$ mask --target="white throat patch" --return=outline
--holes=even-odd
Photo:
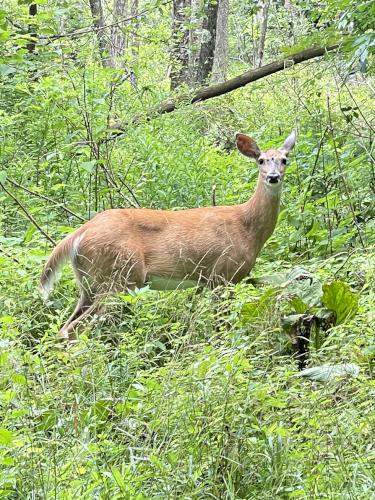
[[[274,196],[276,196],[280,194],[282,189],[282,182],[275,183],[273,184],[266,182],[265,181],[265,185],[267,192]]]

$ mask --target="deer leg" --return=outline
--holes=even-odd
[[[78,302],[74,311],[60,330],[58,334],[58,337],[66,339],[70,339],[71,337],[70,333],[74,328],[74,326],[86,316],[91,313],[94,308],[92,308],[93,305],[97,306],[97,302],[94,302],[91,296],[84,291],[82,291],[81,296]]]

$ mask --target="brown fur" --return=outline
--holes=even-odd
[[[261,153],[253,140],[241,134],[237,139],[239,150],[247,156],[264,159],[260,172],[256,190],[250,200],[240,205],[201,208],[173,211],[142,209],[113,209],[102,212],[59,243],[46,263],[41,279],[41,286],[47,289],[52,279],[51,275],[63,260],[70,256],[81,292],[81,298],[75,310],[61,330],[61,335],[67,336],[81,319],[94,309],[96,301],[105,294],[143,286],[152,276],[183,281],[187,279],[210,286],[228,282],[236,283],[246,276],[254,265],[257,255],[275,228],[279,211],[280,189],[267,186],[265,179],[271,167],[267,165],[268,158],[274,167],[276,161],[282,178],[285,169],[281,167],[281,161],[289,151],[282,148]]]

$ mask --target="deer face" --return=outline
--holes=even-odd
[[[287,161],[287,157],[292,148],[294,147],[296,139],[296,133],[294,129],[284,142],[280,149],[273,149],[263,152],[261,151],[255,141],[245,134],[237,134],[236,137],[237,147],[241,153],[248,157],[256,160],[258,164],[261,178],[265,184],[269,189],[276,190],[280,189],[283,177],[286,169]]]

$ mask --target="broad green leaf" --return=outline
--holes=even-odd
[[[300,297],[296,296],[291,299],[290,304],[293,308],[297,314],[303,314],[307,312],[308,308],[308,307],[303,301]]]
[[[26,232],[24,239],[24,243],[28,243],[31,241],[32,237],[36,230],[36,229],[35,225],[31,224],[30,224]]]
[[[0,182],[5,182],[7,176],[7,172],[5,170],[1,170],[0,173]]]
[[[333,365],[327,364],[306,369],[298,373],[297,376],[305,377],[309,379],[314,381],[325,382],[333,379],[339,377],[348,375],[354,377],[358,375],[360,370],[358,365],[354,364],[339,364]]]
[[[81,167],[89,173],[91,173],[95,167],[96,163],[96,160],[90,160],[92,161],[82,162],[80,165]]]
[[[323,285],[323,293],[322,302],[325,307],[333,311],[336,315],[336,324],[340,324],[354,316],[358,308],[358,294],[350,290],[349,286],[346,283],[339,281],[338,281]]]
[[[16,72],[16,69],[8,65],[4,64],[0,64],[0,76],[7,76]]]
[[[13,440],[15,436],[14,435],[12,432],[4,428],[0,428],[0,444],[7,445]]]

